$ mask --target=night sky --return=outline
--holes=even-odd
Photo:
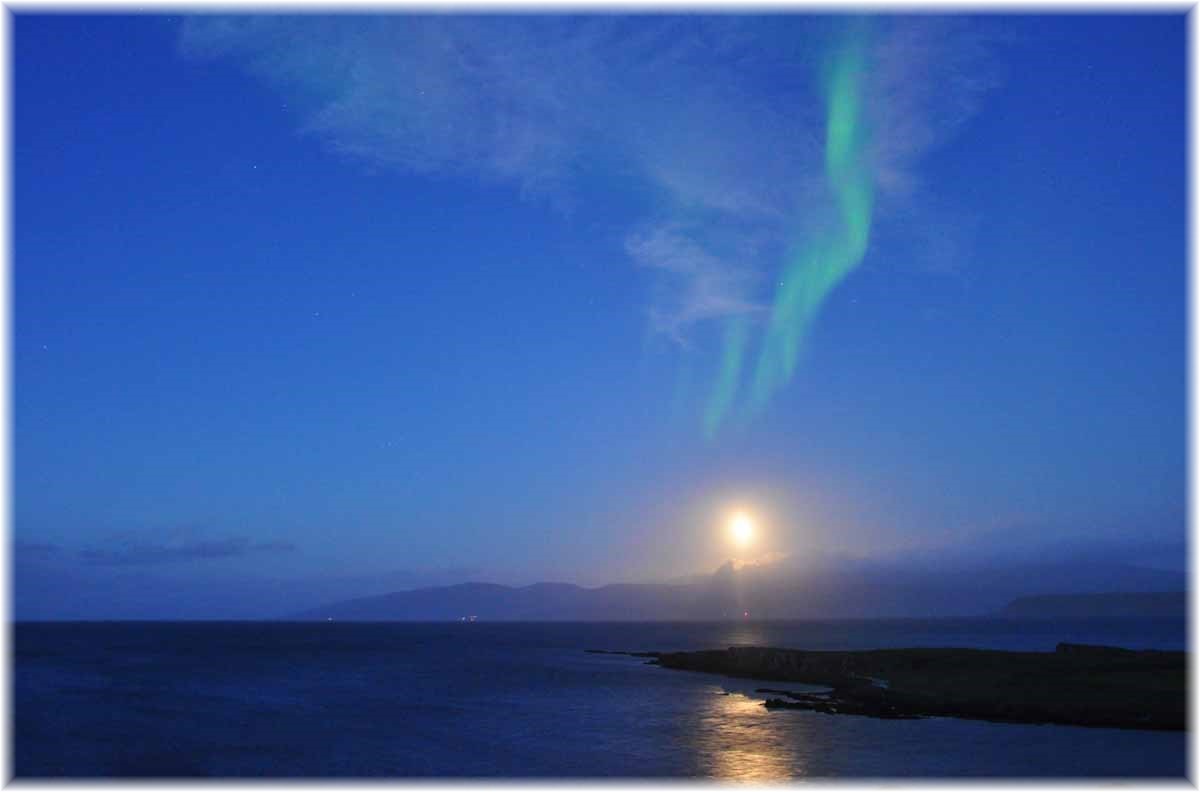
[[[1084,549],[1131,563],[1182,569],[1186,494],[1185,16],[384,17],[16,16],[13,25],[13,524],[18,618],[269,615],[316,600],[475,579],[505,583],[651,581],[711,571],[732,554],[721,527],[734,507],[755,514],[763,557],[1005,558]]]

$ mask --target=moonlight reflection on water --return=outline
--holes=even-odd
[[[775,728],[769,713],[760,700],[714,687],[710,703],[700,715],[699,727],[696,731],[696,749],[704,774],[714,779],[748,781],[783,781],[806,775],[804,764],[785,730]]]

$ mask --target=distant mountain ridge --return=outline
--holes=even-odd
[[[343,601],[301,613],[299,618],[331,618],[351,620],[430,620],[434,621],[468,619],[533,621],[566,619],[581,620],[648,620],[679,618],[690,611],[692,587],[686,584],[615,584],[589,589],[567,583],[538,583],[522,587],[513,587],[490,583],[464,583],[450,586],[427,588]]]
[[[1000,613],[1000,617],[1027,620],[1044,620],[1065,619],[1084,620],[1107,619],[1185,619],[1187,612],[1187,594],[1182,591],[1169,592],[1122,592],[1091,594],[1045,595],[1019,597],[1008,604]]]
[[[717,620],[734,618],[800,619],[972,617],[1000,613],[1013,618],[1025,618],[1042,606],[1064,607],[1060,602],[1028,596],[1038,581],[1056,581],[1056,587],[1074,594],[1107,596],[1113,589],[1150,594],[1185,588],[1184,574],[1121,566],[1095,567],[1074,576],[1054,566],[937,572],[858,562],[818,569],[779,564],[741,567],[728,562],[712,574],[690,582],[656,583],[617,583],[591,588],[568,583],[547,582],[518,587],[478,582],[424,588],[340,601],[292,614],[290,618],[309,620],[410,621],[506,620],[511,621],[659,621]]]

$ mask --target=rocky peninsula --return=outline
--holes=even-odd
[[[813,651],[758,647],[732,647],[725,650],[643,653],[663,668],[708,672],[730,676],[828,687],[826,692],[799,692],[761,687],[759,693],[775,694],[765,702],[767,708],[808,710],[832,714],[853,714],[884,718],[954,717],[995,721],[1159,730],[1186,730],[1186,652],[1144,651],[1063,643],[1050,653],[948,648],[919,648],[858,651]]]

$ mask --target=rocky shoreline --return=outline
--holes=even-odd
[[[757,647],[732,647],[726,650],[628,653],[669,669],[700,671],[737,677],[825,686],[830,690],[814,693],[761,687],[758,692],[776,695],[764,702],[768,709],[800,709],[832,714],[904,719],[937,716],[999,721],[1135,729],[1186,730],[1186,652],[1135,650],[1061,643],[1052,653],[947,648],[852,651],[811,651]]]

